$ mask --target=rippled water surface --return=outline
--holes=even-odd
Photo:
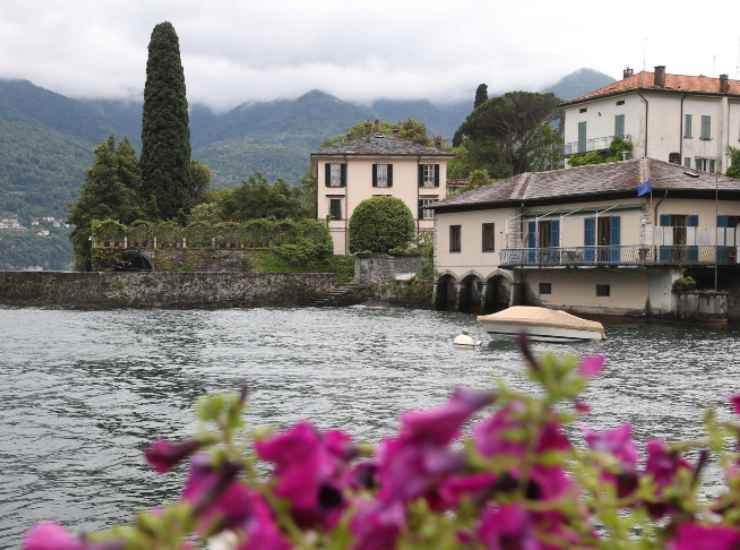
[[[502,341],[476,351],[455,349],[450,340],[465,326],[488,342],[469,315],[360,306],[342,309],[274,309],[203,311],[113,311],[101,312],[0,309],[0,548],[17,548],[22,532],[39,519],[56,519],[77,530],[93,530],[130,517],[135,510],[175,496],[180,474],[161,477],[153,475],[144,464],[140,450],[156,435],[185,435],[193,426],[192,400],[206,392],[236,388],[244,380],[251,386],[249,419],[254,424],[286,424],[307,416],[323,427],[343,427],[361,439],[376,440],[394,429],[398,412],[441,402],[454,384],[487,387],[499,376],[518,386],[527,386],[515,347]],[[640,440],[650,434],[673,439],[699,435],[702,409],[709,404],[720,405],[740,384],[740,333],[650,324],[608,324],[608,341],[576,347],[549,346],[557,351],[604,352],[610,360],[604,374],[589,388],[588,399],[594,408],[590,423],[603,427],[630,420]]]

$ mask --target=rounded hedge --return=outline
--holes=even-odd
[[[404,248],[412,241],[415,231],[415,226],[412,213],[402,200],[394,197],[386,196],[367,199],[360,203],[351,216],[349,226],[350,252],[355,253],[360,252],[385,253],[394,248]]]

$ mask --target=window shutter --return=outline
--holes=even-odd
[[[377,187],[377,164],[373,164],[372,167],[372,185],[373,187]]]
[[[698,227],[698,215],[689,215],[687,218],[687,226],[690,227]]]
[[[392,187],[393,183],[393,165],[388,163],[387,168],[387,175],[388,187]]]
[[[661,214],[660,217],[660,226],[667,227],[672,225],[671,219],[671,215],[665,214]]]
[[[536,222],[530,221],[528,224],[528,248],[536,248]]]
[[[593,246],[595,243],[595,219],[591,217],[584,219],[584,246]]]
[[[424,169],[424,165],[420,164],[418,166],[418,186],[421,187],[423,186]]]
[[[615,115],[615,131],[614,135],[623,138],[625,134],[624,135],[625,130],[624,126],[625,126],[625,114]]]
[[[419,198],[417,206],[417,219],[421,220],[422,218],[423,220],[423,200]]]
[[[325,187],[330,187],[331,183],[331,164],[329,163],[325,163]]]
[[[435,163],[434,168],[434,185],[435,187],[439,187],[440,183],[440,165]]]
[[[559,248],[559,220],[552,220],[549,225],[550,231],[550,247]]]
[[[347,167],[346,163],[342,163],[341,166],[341,185],[342,187],[346,187],[347,183]]]
[[[692,115],[690,114],[686,114],[685,117],[685,122],[684,137],[688,138],[692,138]]]
[[[701,138],[707,140],[711,138],[711,117],[706,115],[702,115],[701,120]]]
[[[578,123],[578,141],[577,152],[582,153],[586,152],[587,146],[587,123],[584,121]]]
[[[729,225],[729,217],[725,215],[719,215],[721,216],[717,216],[717,227],[728,227]]]
[[[610,218],[610,230],[609,241],[611,245],[619,245],[620,243],[621,223],[621,219],[618,215]]]

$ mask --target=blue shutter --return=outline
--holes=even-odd
[[[717,216],[717,227],[728,227],[729,225],[729,217],[725,215],[719,215],[721,216]]]
[[[660,226],[666,227],[672,225],[671,216],[672,215],[666,214],[661,214],[660,217]]]
[[[528,251],[527,264],[535,264],[536,252],[536,222],[530,221],[528,224],[528,238],[527,236],[528,246],[529,250]]]
[[[672,256],[672,247],[668,246],[661,246],[659,253],[659,258],[661,262],[666,263],[670,263]],[[667,214],[660,214],[660,226],[664,227],[668,227],[672,226],[672,222],[671,215]]]
[[[550,223],[550,239],[551,247],[555,248],[559,248],[559,220],[552,220]]]
[[[610,218],[609,241],[610,245],[609,249],[610,261],[613,264],[618,264],[620,260],[620,256],[621,226],[621,219],[618,215]]]
[[[687,219],[687,226],[690,227],[698,227],[698,215],[689,215]]]
[[[687,258],[689,262],[694,262],[694,263],[698,261],[698,247],[694,245],[689,245],[687,253]],[[698,215],[689,215],[687,218],[687,227],[698,227]]]
[[[717,232],[723,235],[724,246],[720,245],[717,248],[717,263],[722,265],[729,263],[729,248],[727,244],[726,228],[729,227],[729,217],[725,215],[717,216],[717,228],[723,230]]]
[[[584,253],[584,259],[588,262],[594,262],[594,249],[593,245],[595,244],[595,221],[594,217],[584,218],[584,243],[586,247]]]

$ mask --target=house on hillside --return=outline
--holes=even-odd
[[[629,68],[624,70],[623,79],[561,104],[564,115],[564,151],[566,159],[574,154],[608,149],[615,136],[630,139],[634,147],[633,154],[634,158],[649,158],[666,161],[705,172],[725,172],[729,164],[728,146],[740,147],[740,81],[729,79],[725,73],[717,78],[668,74],[664,66],[656,66],[654,72],[643,71],[636,74]]]
[[[327,220],[334,245],[334,253],[338,255],[349,254],[348,224],[353,211],[363,200],[376,196],[393,196],[401,199],[412,212],[419,233],[432,232],[434,227],[432,205],[446,197],[447,163],[454,155],[438,146],[421,145],[392,134],[375,133],[368,136],[321,148],[311,155],[313,171],[317,181],[317,219]]]
[[[667,162],[651,159],[637,159],[536,173],[524,173],[451,198],[435,205],[435,269],[438,274],[434,300],[437,308],[490,312],[518,303],[563,308],[589,314],[642,315],[672,313],[674,306],[672,292],[673,283],[687,272],[705,287],[713,288],[716,264],[720,286],[737,282],[740,215],[740,180],[693,171]],[[642,183],[643,196],[637,196],[636,188]]]

